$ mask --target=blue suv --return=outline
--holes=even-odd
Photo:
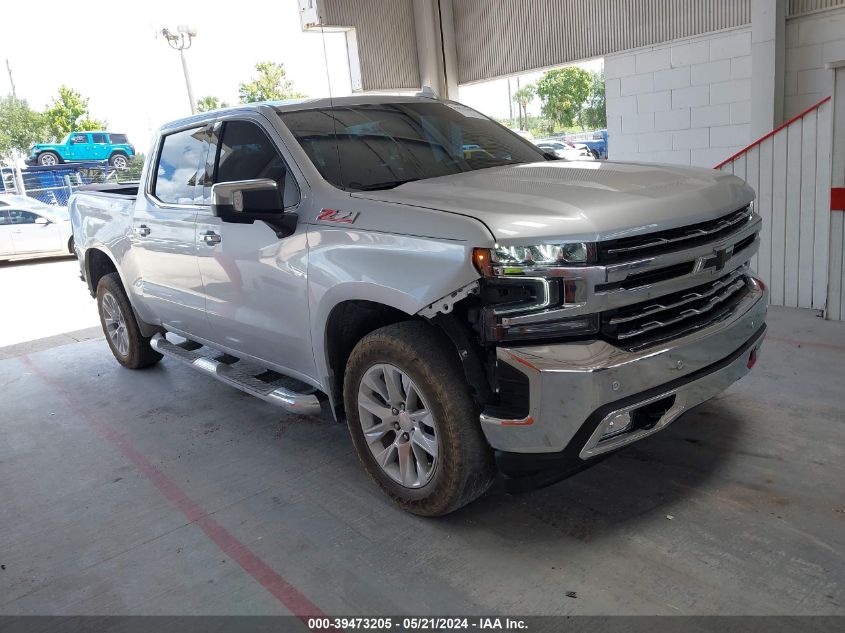
[[[47,144],[45,143],[33,145],[25,163],[32,165],[51,166],[67,162],[79,162],[108,160],[109,164],[118,169],[125,169],[128,165],[129,159],[135,155],[135,150],[125,134],[112,133],[101,131],[77,131],[69,133],[60,143]]]

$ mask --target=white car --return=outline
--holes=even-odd
[[[71,223],[66,207],[48,205],[27,196],[19,195],[1,195],[0,200],[0,260],[11,260],[68,255],[74,253]]]
[[[584,145],[579,147],[557,140],[539,140],[534,142],[538,147],[563,159],[570,160],[594,160],[594,157],[588,148]]]

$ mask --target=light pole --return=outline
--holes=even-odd
[[[191,47],[193,38],[197,35],[196,29],[192,29],[184,25],[177,26],[177,34],[164,27],[161,32],[172,49],[179,51],[185,79],[192,114],[196,114],[196,107],[184,52]]]

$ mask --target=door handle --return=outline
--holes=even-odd
[[[221,242],[221,236],[213,231],[210,230],[202,234],[202,238],[206,245],[213,246]]]
[[[143,224],[138,226],[135,230],[138,235],[142,237],[146,237],[147,236],[151,233],[151,229],[147,226]]]

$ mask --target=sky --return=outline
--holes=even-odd
[[[344,33],[302,32],[297,0],[242,0],[237,3],[206,0],[202,3],[178,1],[148,0],[131,4],[93,4],[76,16],[65,0],[38,0],[36,18],[31,4],[20,2],[5,3],[0,29],[0,64],[10,63],[17,95],[38,110],[46,107],[64,83],[89,99],[90,115],[107,122],[110,131],[127,133],[139,151],[146,151],[155,131],[162,123],[191,114],[179,53],[171,49],[159,32],[165,27],[174,30],[182,23],[198,31],[191,48],[185,52],[195,98],[214,95],[230,103],[237,103],[239,83],[252,78],[256,62],[267,60],[283,63],[296,90],[313,97],[351,94]],[[460,100],[492,117],[506,117],[509,113],[507,79],[460,87]],[[12,92],[7,73],[0,77],[0,95]],[[538,79],[542,72],[520,76],[521,84]],[[593,71],[601,67],[600,59],[585,65]],[[538,101],[528,107],[531,114],[539,113]]]

